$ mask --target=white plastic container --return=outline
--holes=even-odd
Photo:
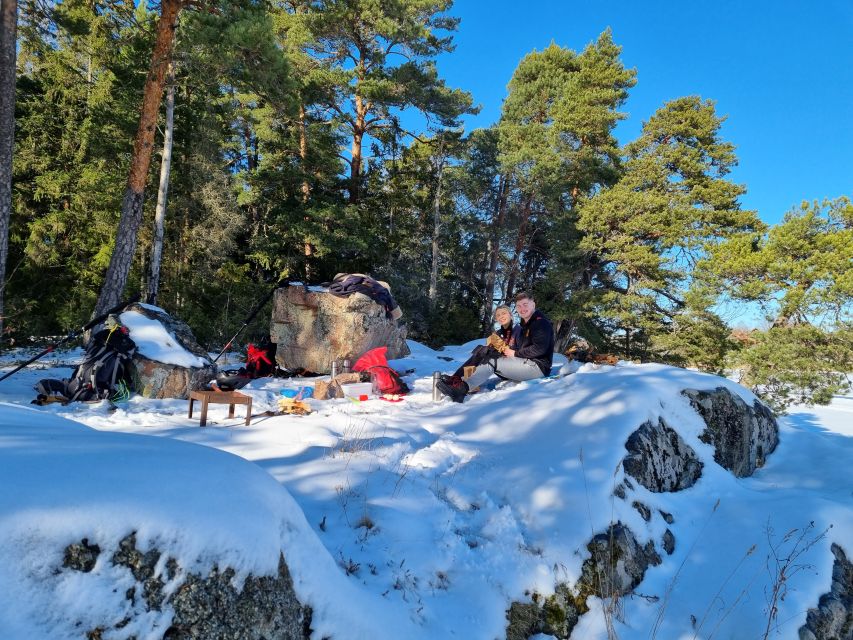
[[[340,384],[345,397],[349,397],[357,399],[366,399],[362,397],[370,398],[372,395],[372,384],[368,382],[364,383],[352,383]]]

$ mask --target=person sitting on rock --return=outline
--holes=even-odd
[[[494,320],[501,326],[489,338],[486,344],[476,346],[471,355],[456,371],[452,376],[441,376],[446,379],[457,378],[462,378],[467,370],[496,359],[502,356],[502,351],[495,346],[504,344],[512,348],[516,347],[521,328],[514,323],[510,307],[501,304],[495,309]]]
[[[506,380],[519,381],[535,379],[549,374],[552,364],[555,339],[553,327],[549,319],[540,311],[536,310],[535,301],[529,293],[521,292],[516,295],[516,309],[521,319],[520,330],[516,347],[504,346],[501,357],[479,366],[467,377],[453,376],[442,377],[437,384],[438,389],[455,402],[463,402],[470,389],[478,387],[494,375]]]

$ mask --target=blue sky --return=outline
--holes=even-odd
[[[718,113],[729,116],[722,130],[724,139],[735,144],[740,162],[731,177],[748,188],[741,206],[757,210],[765,222],[777,223],[785,212],[802,201],[853,194],[853,0],[777,1],[756,0],[705,2],[616,1],[608,2],[476,0],[457,0],[449,14],[463,20],[453,38],[457,50],[438,59],[439,71],[449,85],[470,91],[482,109],[479,115],[467,118],[466,129],[489,125],[498,119],[507,84],[521,57],[535,49],[541,50],[552,41],[578,51],[610,26],[626,66],[638,69],[637,84],[624,108],[630,118],[618,126],[617,136],[622,144],[638,136],[643,121],[668,100],[691,94],[716,100]]]

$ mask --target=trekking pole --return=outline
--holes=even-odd
[[[104,321],[110,315],[119,312],[127,306],[140,300],[140,295],[136,295],[124,302],[123,302],[108,310],[103,314],[93,319],[81,328],[71,332],[64,338],[55,343],[50,345],[41,352],[27,361],[21,364],[11,371],[3,375],[0,379],[2,381],[16,373],[67,342],[74,339],[85,332]]]
[[[286,278],[279,281],[252,310],[247,316],[238,330],[212,361],[214,365],[222,355],[229,349],[231,345],[271,298],[277,289],[289,284],[290,279]]]

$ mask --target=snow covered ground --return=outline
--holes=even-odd
[[[278,549],[284,550],[300,600],[313,606],[315,638],[503,638],[508,604],[578,578],[590,536],[621,520],[643,541],[654,540],[663,560],[621,604],[615,632],[623,639],[762,638],[767,624],[768,594],[774,582],[767,555],[787,556],[804,528],[806,543],[831,526],[826,536],[798,557],[770,637],[792,638],[831,581],[831,541],[853,553],[853,397],[839,397],[827,408],[796,408],[780,422],[780,445],[754,477],[738,479],[714,463],[712,449],[697,438],[705,425],[679,391],[726,386],[751,403],[752,394],[728,380],[661,365],[565,366],[571,375],[485,390],[461,404],[431,401],[431,373],[453,370],[475,343],[435,351],[411,342],[412,356],[392,362],[414,390],[401,402],[314,401],[311,416],[257,416],[274,408],[281,388],[302,386],[306,380],[260,379],[243,390],[253,395],[255,417],[247,428],[240,413],[228,420],[225,405],[212,405],[205,429],[187,417],[187,401],[132,398],[113,412],[105,403],[31,406],[32,386],[42,377],[67,377],[79,350],[52,356],[0,383],[0,514],[0,638],[35,640],[78,637],[74,622],[93,623],[128,604],[107,588],[120,572],[105,560],[92,573],[56,576],[64,545],[82,540],[115,540],[136,529],[140,543],[165,547],[186,569],[208,568],[219,553],[239,574],[274,572]],[[661,417],[676,430],[704,461],[703,477],[691,488],[675,494],[654,494],[638,486],[625,501],[612,496],[621,479],[625,439],[643,422]],[[593,600],[571,637],[586,640],[608,637],[601,605]],[[659,542],[668,527],[677,537],[674,554],[664,555]],[[630,505],[636,499],[655,509],[649,523]],[[166,614],[149,612],[138,620],[167,626]],[[147,637],[131,625],[114,637]],[[0,370],[6,371],[17,353],[2,356]],[[657,509],[674,515],[669,526]]]

